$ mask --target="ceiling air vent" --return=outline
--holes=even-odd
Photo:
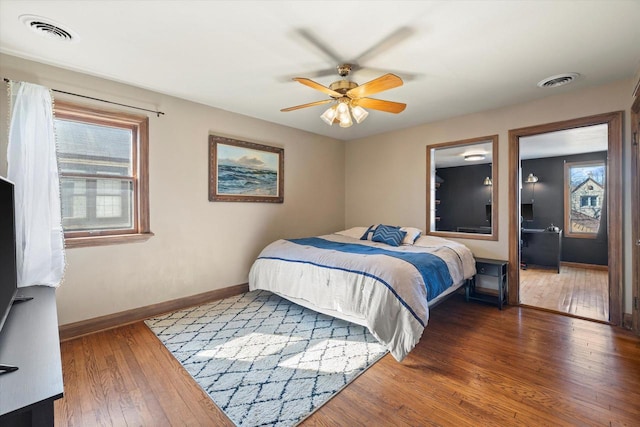
[[[563,86],[572,82],[581,75],[578,73],[566,73],[552,76],[545,79],[537,83],[537,86],[543,88]]]
[[[63,28],[61,24],[55,22],[47,18],[33,15],[22,15],[20,18],[21,22],[35,32],[42,36],[59,41],[72,42],[76,42],[79,40],[79,36],[72,30]]]

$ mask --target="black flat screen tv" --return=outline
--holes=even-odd
[[[17,275],[16,252],[15,215],[15,210],[14,183],[0,176],[0,332],[6,320],[17,293]]]

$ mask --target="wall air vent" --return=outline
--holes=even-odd
[[[22,15],[20,18],[21,22],[31,29],[33,31],[40,35],[52,39],[67,42],[75,42],[79,41],[79,36],[72,30],[66,29],[60,24],[50,19],[34,15]]]
[[[552,76],[545,79],[537,83],[537,86],[542,88],[557,87],[562,86],[568,84],[572,82],[581,75],[578,73],[566,73]]]

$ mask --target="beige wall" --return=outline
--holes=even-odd
[[[367,225],[379,222],[426,228],[426,146],[431,144],[499,134],[499,240],[495,242],[463,239],[476,256],[493,258],[508,259],[508,130],[620,110],[625,110],[623,170],[623,182],[630,183],[630,138],[629,113],[632,102],[631,91],[632,81],[626,80],[604,86],[587,89],[574,93],[554,96],[506,108],[440,121],[347,143],[346,148],[346,226]],[[631,313],[631,246],[630,237],[624,243],[625,254],[624,313]],[[630,185],[626,185],[623,191],[625,236],[631,236],[630,207]]]
[[[150,113],[150,187],[151,229],[156,235],[147,242],[101,247],[68,249],[65,281],[57,292],[59,323],[65,324],[247,282],[249,268],[261,249],[272,240],[283,237],[298,237],[328,233],[344,227],[344,143],[339,141],[102,79],[0,54],[0,77],[28,81],[57,89],[162,111],[167,114],[159,118]],[[285,204],[251,203],[224,203],[208,201],[208,134],[216,134],[281,147],[285,149]],[[6,175],[7,109],[6,90],[1,90],[0,98],[0,174]],[[53,94],[59,99],[82,102],[79,98]]]

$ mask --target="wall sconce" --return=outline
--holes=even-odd
[[[487,176],[484,180],[483,183],[483,185],[488,186],[492,186],[492,182],[491,178]]]
[[[532,183],[534,184],[539,181],[539,178],[532,173],[530,173],[527,178],[526,177],[525,183]]]
[[[539,180],[539,178],[532,173],[530,173],[526,179],[524,183],[533,184],[531,196],[531,203],[534,203],[535,195],[535,185]]]

